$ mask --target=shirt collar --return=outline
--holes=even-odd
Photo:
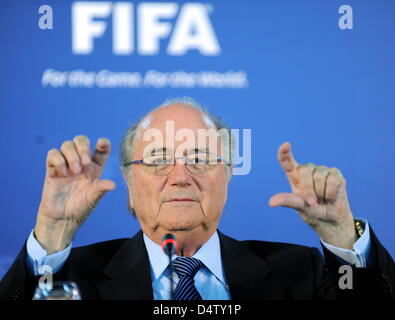
[[[222,266],[221,254],[219,238],[217,231],[211,237],[193,256],[193,258],[199,259],[221,282],[225,283]],[[167,267],[169,263],[167,255],[163,251],[160,245],[157,244],[144,234],[143,237],[144,241],[148,254],[152,271],[153,271],[154,281],[160,277]],[[172,260],[176,259],[178,255],[173,255]]]

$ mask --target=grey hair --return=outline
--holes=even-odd
[[[222,137],[226,139],[224,144],[226,163],[227,161],[225,168],[228,181],[229,182],[231,178],[231,169],[233,166],[234,140],[230,128],[223,119],[210,113],[207,109],[201,105],[194,99],[190,97],[179,97],[175,98],[168,98],[159,106],[155,108],[131,125],[126,131],[121,141],[119,153],[120,166],[123,174],[126,180],[129,181],[130,177],[131,166],[124,166],[124,164],[130,161],[131,156],[133,153],[133,146],[135,137],[138,129],[142,121],[152,112],[160,108],[175,104],[185,104],[201,112],[204,120],[208,126],[214,126],[215,129],[222,134]],[[134,210],[130,206],[128,201],[129,210],[134,214]],[[225,138],[223,135],[225,132]]]

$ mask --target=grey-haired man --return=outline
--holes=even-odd
[[[218,232],[218,225],[227,197],[228,184],[232,173],[231,152],[222,142],[209,149],[207,132],[211,129],[218,131],[227,128],[221,121],[199,107],[193,100],[172,100],[153,110],[128,130],[124,138],[121,151],[122,171],[128,187],[130,206],[142,227],[133,238],[109,241],[71,250],[71,240],[105,193],[115,188],[114,181],[99,179],[110,152],[110,141],[103,138],[99,139],[91,155],[89,138],[81,135],[63,143],[60,150],[53,149],[48,152],[46,177],[36,225],[20,255],[0,284],[0,298],[5,299],[12,298],[31,299],[42,265],[50,265],[55,273],[54,279],[75,281],[81,289],[82,299],[169,299],[171,278],[177,299],[332,299],[351,296],[394,297],[390,287],[394,284],[394,263],[364,220],[356,222],[349,206],[344,178],[338,169],[310,164],[301,166],[294,159],[289,142],[279,147],[278,159],[290,183],[292,192],[277,194],[270,199],[270,205],[293,208],[318,234],[322,242],[326,260],[325,264],[317,249],[293,245],[258,241],[237,241]],[[170,232],[176,237],[178,245],[173,258],[176,267],[172,277],[167,258],[160,246],[163,236]],[[342,290],[338,284],[340,264],[353,265],[354,279],[353,289]],[[167,130],[170,122],[174,131],[184,136],[191,135],[192,139],[179,139]],[[146,139],[156,135],[163,139]]]

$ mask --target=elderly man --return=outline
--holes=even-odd
[[[77,136],[71,141],[64,142],[59,150],[53,149],[48,152],[46,176],[36,224],[25,246],[0,285],[0,299],[31,299],[40,274],[40,266],[47,265],[52,268],[55,280],[75,281],[78,285],[83,299],[280,299],[332,299],[348,297],[393,297],[394,264],[390,256],[381,245],[365,220],[354,220],[348,202],[344,179],[338,169],[321,166],[298,164],[292,156],[290,143],[283,143],[279,148],[278,159],[291,185],[292,193],[275,194],[269,202],[272,207],[281,206],[293,208],[316,232],[322,240],[326,265],[317,249],[294,245],[256,241],[237,241],[222,234],[217,228],[227,197],[227,190],[232,170],[232,138],[207,148],[210,130],[228,132],[226,125],[200,107],[191,99],[175,99],[153,110],[127,131],[122,143],[121,154],[122,168],[129,192],[129,206],[139,221],[142,229],[133,238],[108,241],[78,248],[71,249],[71,242],[76,232],[105,193],[115,188],[114,181],[99,179],[111,149],[109,140],[100,138],[92,155],[87,136]],[[178,242],[171,266],[161,247],[162,239],[168,233],[172,233]],[[352,265],[353,288],[339,286],[340,265]],[[176,135],[187,132],[193,138],[185,140]],[[169,133],[170,123],[173,133]]]

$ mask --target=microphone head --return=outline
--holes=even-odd
[[[172,256],[176,250],[177,246],[177,243],[173,234],[169,233],[163,237],[161,246],[163,250],[168,256]]]

